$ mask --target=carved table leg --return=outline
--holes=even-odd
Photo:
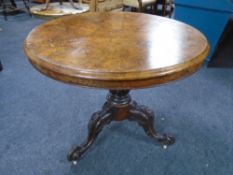
[[[74,161],[78,160],[86,151],[93,143],[96,138],[105,125],[110,123],[113,119],[109,110],[110,109],[108,104],[106,102],[105,105],[103,107],[102,111],[97,112],[93,114],[89,122],[88,127],[88,136],[85,142],[79,146],[72,150],[70,152],[67,157],[69,161]],[[77,162],[73,162],[75,163]]]
[[[162,135],[157,133],[154,126],[154,112],[147,107],[142,105],[137,105],[136,101],[135,103],[134,101],[133,104],[131,107],[130,111],[130,115],[128,118],[128,120],[132,121],[136,121],[140,126],[142,126],[147,135],[155,139],[159,142],[163,144],[165,149],[168,145],[174,144],[173,143],[175,142],[175,138],[172,137],[165,134]]]
[[[139,125],[142,126],[146,133],[153,138],[164,145],[164,149],[169,145],[173,144],[176,141],[173,137],[165,135],[161,135],[157,133],[154,127],[154,114],[151,110],[144,106],[137,105],[136,101],[132,101],[129,94],[129,90],[111,90],[107,97],[107,102],[103,106],[102,110],[95,113],[92,116],[88,126],[88,136],[85,142],[71,151],[68,155],[68,160],[71,161],[75,164],[77,163],[76,161],[81,157],[92,144],[105,125],[109,124],[113,120],[121,121],[125,119],[138,122]]]

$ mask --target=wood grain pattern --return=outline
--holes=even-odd
[[[76,84],[83,86],[111,89],[126,89],[143,88],[169,82],[188,75],[196,71],[203,63],[209,51],[209,45],[204,35],[192,27],[183,23],[173,20],[161,17],[144,14],[121,12],[107,12],[105,13],[90,13],[68,16],[53,20],[39,26],[32,30],[26,39],[24,45],[25,52],[33,66],[46,75],[53,78],[67,83]]]

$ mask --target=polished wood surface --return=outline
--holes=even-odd
[[[32,30],[26,39],[24,45],[25,52],[32,64],[40,71],[50,77],[62,81],[83,86],[111,89],[127,89],[142,88],[156,85],[168,82],[188,75],[196,71],[203,63],[209,51],[209,45],[204,35],[197,30],[190,26],[180,22],[162,17],[154,16],[145,14],[121,12],[110,12],[106,13],[90,13],[68,16],[53,20],[39,26]]]

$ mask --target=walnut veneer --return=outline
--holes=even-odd
[[[56,79],[69,83],[78,84],[83,86],[113,89],[123,89],[142,88],[168,82],[182,77],[193,72],[201,66],[208,53],[209,47],[206,38],[199,31],[188,25],[177,21],[161,17],[149,15],[133,13],[119,13],[91,13],[75,16],[69,16],[50,21],[35,28],[28,36],[24,44],[25,52],[34,66],[42,72]]]

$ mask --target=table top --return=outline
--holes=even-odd
[[[33,66],[46,75],[50,77],[67,83],[76,84],[83,86],[110,89],[126,89],[143,88],[169,82],[191,74],[197,70],[203,63],[209,51],[209,45],[204,35],[194,28],[190,26],[180,22],[166,18],[139,13],[121,12],[107,12],[103,13],[88,13],[63,17],[58,19],[52,20],[33,29],[27,37],[24,43],[24,49],[26,54]]]

